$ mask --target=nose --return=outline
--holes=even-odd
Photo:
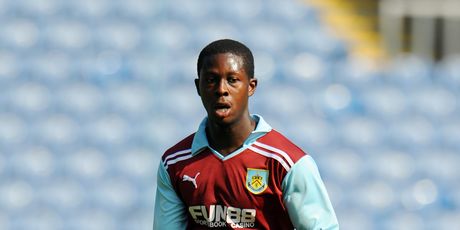
[[[226,81],[224,80],[220,80],[217,85],[216,91],[215,92],[217,96],[228,96],[229,94],[228,89],[228,85]]]

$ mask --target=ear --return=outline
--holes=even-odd
[[[194,80],[196,89],[199,96],[202,96],[200,95],[199,82],[199,78],[198,78]]]
[[[250,79],[249,78],[248,94],[250,96],[251,96],[255,93],[257,86],[258,80],[254,77]]]

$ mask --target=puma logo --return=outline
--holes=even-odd
[[[196,190],[197,186],[196,179],[200,174],[200,172],[198,172],[193,178],[187,175],[184,175],[183,177],[183,181],[188,181],[192,182]]]

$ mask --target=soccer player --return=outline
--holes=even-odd
[[[274,129],[260,115],[250,115],[248,108],[248,99],[256,92],[257,80],[254,76],[254,62],[252,52],[242,43],[228,39],[214,41],[206,46],[199,55],[197,65],[198,77],[195,81],[196,88],[207,114],[197,131],[176,144],[165,152],[158,170],[157,189],[154,216],[154,230],[173,229],[206,229],[211,228],[230,229],[234,228],[253,229],[338,229],[337,219],[314,160],[298,147]]]

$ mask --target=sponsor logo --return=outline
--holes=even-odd
[[[268,179],[269,171],[267,171],[269,170],[248,168],[247,171],[246,180],[245,184],[247,189],[252,193],[255,194],[259,194],[265,191],[265,190],[268,186]]]
[[[196,180],[197,178],[200,174],[200,172],[199,172],[194,176],[196,177],[191,177],[187,175],[185,175],[183,176],[183,180],[181,181],[187,181],[192,182],[196,190],[197,186]]]
[[[210,228],[214,228],[225,227],[229,226],[233,228],[255,228],[256,209],[243,209],[234,207],[230,207],[219,205],[210,205],[208,210],[205,205],[198,205],[196,206],[190,206],[188,209],[190,214],[195,222],[200,225],[206,226]]]

